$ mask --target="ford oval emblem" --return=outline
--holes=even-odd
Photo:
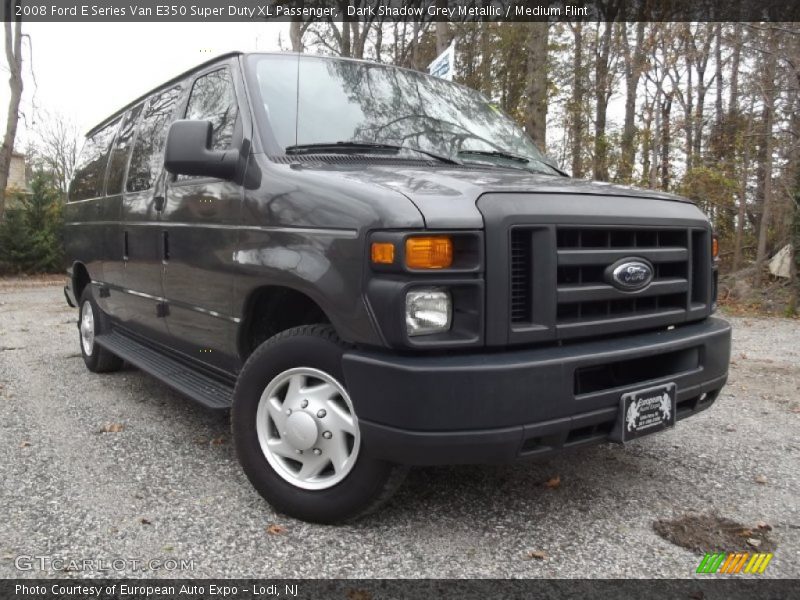
[[[652,282],[654,275],[654,270],[651,264],[643,259],[625,259],[609,267],[610,275],[610,283],[619,290],[626,291],[637,291],[646,287]]]

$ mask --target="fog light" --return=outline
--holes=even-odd
[[[406,327],[408,336],[414,336],[437,333],[448,330],[451,324],[452,314],[452,304],[449,292],[441,288],[428,288],[409,291],[406,296]]]

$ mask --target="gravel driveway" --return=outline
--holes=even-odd
[[[748,525],[769,523],[776,553],[764,577],[800,577],[800,321],[735,318],[732,378],[714,407],[670,431],[621,447],[605,444],[534,464],[414,469],[394,500],[377,513],[353,525],[338,527],[310,525],[276,514],[251,488],[238,466],[231,447],[227,415],[208,412],[130,366],[115,374],[96,375],[86,371],[79,352],[75,310],[66,307],[60,286],[0,281],[0,477],[4,515],[0,519],[0,577],[50,576],[243,577],[691,577],[702,556],[661,539],[651,527],[656,519],[673,519],[688,512],[713,513]],[[193,560],[193,568],[171,572],[157,563],[120,572],[108,571],[16,570],[19,555],[81,559]],[[544,485],[558,476],[560,485]]]

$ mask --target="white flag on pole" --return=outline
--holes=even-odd
[[[455,40],[453,40],[449,46],[435,59],[428,65],[429,74],[452,82],[455,68]]]

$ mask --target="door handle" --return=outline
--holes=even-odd
[[[169,243],[169,231],[162,231],[162,260],[165,264],[169,260],[170,256]]]
[[[127,261],[129,258],[129,240],[128,231],[123,231],[123,261]]]
[[[165,196],[163,195],[158,195],[154,196],[154,202],[155,210],[159,212],[160,212],[164,209],[165,201]]]

